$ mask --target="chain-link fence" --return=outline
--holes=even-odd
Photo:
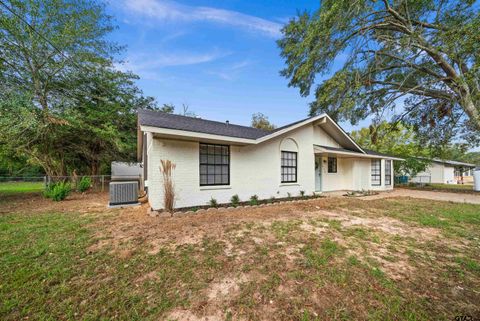
[[[141,181],[141,177],[125,176],[121,176],[117,175],[112,177],[111,175],[90,175],[86,176],[48,176],[26,177],[0,177],[0,184],[4,183],[21,185],[22,183],[27,184],[34,184],[39,186],[37,187],[45,187],[49,184],[53,183],[64,182],[69,184],[73,190],[77,190],[79,186],[81,179],[85,177],[90,180],[90,191],[97,192],[105,192],[109,190],[109,183],[112,181],[128,181],[137,180]]]

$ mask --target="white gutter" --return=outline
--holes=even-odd
[[[372,159],[370,158],[379,159],[389,159],[393,160],[404,161],[404,159],[396,157],[389,156],[385,156],[369,154],[365,154],[353,152],[341,151],[334,151],[319,147],[315,146],[314,147],[314,152],[317,153],[335,154],[339,155],[343,155],[362,158],[367,158]]]

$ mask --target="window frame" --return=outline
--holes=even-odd
[[[372,159],[371,162],[371,186],[381,186],[382,184],[382,179],[381,181],[382,176],[381,169],[381,159]],[[373,166],[374,162],[378,162],[379,166],[378,167],[378,174],[374,174],[373,170],[374,168]],[[378,177],[378,184],[376,183],[374,183],[374,177]]]
[[[330,173],[337,173],[338,171],[338,162],[337,157],[331,157],[329,156],[327,160],[327,172]],[[335,169],[334,171],[330,171],[330,161],[333,160],[334,160]]]
[[[230,185],[230,172],[231,156],[231,152],[230,145],[219,144],[205,143],[199,143],[199,183],[200,187],[209,186],[226,186]],[[228,166],[227,175],[227,183],[208,183],[208,166],[219,166],[221,167],[226,165]],[[215,159],[213,164],[208,162],[208,156],[211,155],[216,156],[215,151],[215,146],[222,147],[227,147],[227,155],[220,154],[220,157],[227,156],[227,164],[219,163],[221,164],[215,164]],[[205,154],[207,158],[206,162],[202,162],[202,145],[205,145],[207,148],[207,153]],[[202,175],[207,175],[207,183],[202,184],[201,179]],[[202,165],[207,167],[207,174],[202,174],[201,171]],[[213,146],[214,152],[213,154],[209,154],[208,151],[209,150],[208,146]],[[225,174],[217,174],[213,173],[215,182],[215,175],[220,175],[221,176]]]
[[[298,152],[288,151],[283,151],[282,149],[281,154],[281,179],[281,183],[297,183],[298,181]],[[283,165],[283,160],[285,159],[289,159],[283,157],[284,153],[289,154],[295,155],[294,160],[295,158],[295,166],[287,165]],[[284,174],[283,171],[284,168],[293,168],[295,169],[294,180],[284,180],[284,175],[293,175],[291,174]]]
[[[385,160],[385,186],[391,186],[392,184],[392,160]],[[388,176],[387,173],[387,167],[388,169]],[[388,162],[388,167],[387,165]]]

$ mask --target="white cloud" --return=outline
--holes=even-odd
[[[183,21],[187,22],[198,21],[208,21],[232,26],[242,28],[276,38],[281,35],[280,29],[283,26],[279,23],[234,11],[214,8],[210,7],[198,7],[182,5],[172,1],[150,0],[125,0],[123,8],[127,12],[136,14],[153,19],[164,21],[170,20],[173,21]]]
[[[213,75],[217,76],[222,79],[224,80],[228,80],[228,81],[236,79],[240,73],[242,69],[243,69],[253,64],[252,63],[252,62],[248,60],[245,60],[238,62],[228,66],[219,70],[208,70],[207,73]]]
[[[158,70],[165,67],[192,65],[210,62],[222,58],[231,54],[231,52],[224,52],[217,50],[207,53],[185,53],[179,52],[170,54],[156,53],[148,53],[136,54],[128,57],[123,63],[116,66],[120,71],[130,71],[140,76],[145,79],[155,80],[159,80],[160,78]]]

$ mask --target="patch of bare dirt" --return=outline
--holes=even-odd
[[[302,250],[303,245],[299,244],[295,245],[293,245],[285,247],[285,254],[287,259],[289,263],[294,261],[299,258],[300,252],[301,248]]]
[[[350,211],[348,214],[341,211],[334,212],[326,211],[321,211],[321,214],[331,219],[339,220],[344,227],[363,226],[376,230],[380,230],[390,234],[417,238],[420,236],[424,241],[435,239],[440,235],[440,230],[433,228],[427,228],[413,227],[399,220],[387,217],[377,217],[373,218],[356,216],[350,214]]]
[[[318,216],[315,207],[307,201],[306,204],[296,203],[276,205],[267,207],[239,209],[231,211],[211,211],[190,215],[179,215],[171,217],[151,217],[146,214],[147,206],[112,210],[117,214],[98,221],[96,230],[99,241],[89,249],[93,251],[107,246],[119,249],[123,247],[142,245],[150,254],[155,254],[163,247],[174,248],[179,245],[190,244],[200,244],[205,237],[225,241],[232,237],[237,237],[249,239],[254,243],[259,245],[265,242],[264,238],[250,235],[251,231],[241,226],[254,222],[261,226],[267,227],[274,221],[306,217],[313,218]],[[232,247],[227,250],[227,254],[239,254],[238,251],[234,253]]]
[[[135,281],[135,284],[141,285],[144,282],[150,280],[155,280],[159,279],[158,275],[156,271],[152,271],[152,272],[147,273],[138,277]]]
[[[181,309],[175,309],[167,316],[166,320],[190,321],[224,321],[224,316],[223,318],[218,311],[215,315],[210,315],[198,316],[190,311],[189,310]]]
[[[300,226],[301,229],[305,231],[313,234],[320,235],[326,231],[326,229],[325,227],[329,225],[327,224],[322,224],[322,227],[310,224],[307,222],[302,222],[302,223]]]
[[[73,193],[67,197],[64,201],[58,202],[53,201],[44,197],[39,193],[33,194],[10,196],[8,202],[5,202],[0,210],[0,214],[12,213],[37,214],[47,212],[59,212],[70,213],[74,212],[79,213],[99,213],[110,212],[113,210],[108,208],[108,193]]]
[[[207,290],[207,296],[209,300],[217,301],[221,301],[226,298],[230,298],[236,295],[240,288],[240,284],[249,281],[248,275],[242,274],[237,277],[226,277],[218,281],[212,283]]]

